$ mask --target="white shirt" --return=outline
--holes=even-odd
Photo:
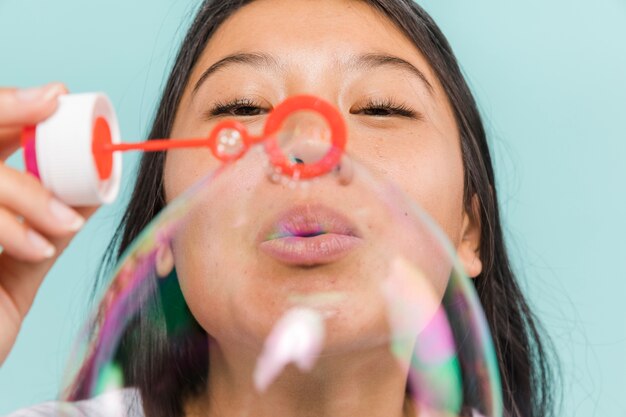
[[[56,402],[49,402],[16,411],[5,417],[144,417],[141,401],[138,392],[134,389],[125,389],[118,391],[112,391],[92,399],[70,403]]]

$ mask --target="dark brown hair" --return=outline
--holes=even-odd
[[[476,103],[447,40],[430,16],[411,0],[363,0],[391,20],[416,46],[428,60],[449,99],[460,134],[465,176],[465,208],[471,213],[471,197],[476,194],[480,203],[481,244],[480,251],[484,271],[473,280],[493,336],[503,387],[505,415],[517,417],[545,417],[553,414],[552,376],[549,357],[536,319],[519,287],[506,250],[500,219],[494,173],[485,131]],[[207,335],[194,320],[187,308],[175,278],[171,277],[155,288],[152,301],[153,311],[140,311],[123,341],[118,358],[123,367],[128,384],[140,388],[147,417],[174,417],[183,415],[183,404],[187,398],[206,389],[206,377],[208,373]],[[149,138],[160,138],[169,136],[180,100],[196,62],[211,36],[226,19],[251,0],[205,0],[201,5],[179,51],[157,110]],[[104,266],[114,264],[128,246],[164,206],[163,176],[164,153],[146,153],[143,157],[132,197],[104,259]],[[170,315],[187,318],[183,331],[173,331],[168,322]],[[160,326],[155,326],[154,311],[158,311]],[[79,388],[75,393],[76,400],[82,396]],[[170,297],[164,303],[162,297]]]

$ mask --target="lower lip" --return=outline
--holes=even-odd
[[[361,243],[361,239],[353,236],[330,233],[312,237],[283,237],[262,242],[260,248],[266,253],[284,264],[296,266],[311,266],[331,263],[339,260],[344,257]]]

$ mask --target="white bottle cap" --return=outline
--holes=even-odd
[[[42,184],[61,200],[70,206],[93,206],[113,202],[116,198],[120,188],[122,172],[122,161],[119,152],[110,153],[99,161],[94,155],[94,141],[99,138],[98,142],[119,143],[120,139],[119,125],[112,104],[104,94],[96,93],[60,95],[58,108],[54,115],[37,126],[35,133],[36,162]]]

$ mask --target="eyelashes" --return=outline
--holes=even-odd
[[[208,113],[209,116],[216,117],[226,115],[226,116],[241,117],[245,117],[256,116],[268,113],[271,109],[264,108],[257,102],[248,98],[238,98],[228,102],[217,102],[214,106]]]
[[[408,104],[395,101],[389,98],[383,99],[370,99],[363,105],[356,108],[350,108],[350,114],[368,116],[379,118],[397,117],[413,119],[421,119],[420,114],[411,108]],[[251,98],[236,98],[236,99],[224,102],[216,102],[210,110],[206,114],[208,118],[212,118],[224,116],[231,117],[251,117],[263,115],[271,112],[271,108],[263,105]]]
[[[410,106],[404,103],[398,103],[388,98],[386,99],[369,99],[367,103],[354,111],[351,111],[352,114],[362,114],[368,116],[386,117],[397,116],[407,118],[419,118],[417,112],[413,110]]]

